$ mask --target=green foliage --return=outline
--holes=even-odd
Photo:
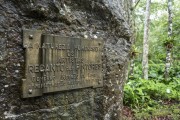
[[[180,104],[170,105],[162,105],[160,104],[154,107],[148,107],[145,109],[138,110],[134,110],[134,111],[136,114],[135,113],[135,118],[138,120],[144,119],[146,120],[150,120],[160,118],[166,118],[168,117],[172,119],[173,120],[179,120],[180,118],[180,111],[179,107],[180,109]]]
[[[151,7],[151,15],[150,19],[151,19],[149,35],[149,59],[154,59],[152,60],[160,59],[164,61],[165,61],[166,53],[166,47],[173,47],[173,52],[176,53],[174,57],[180,59],[180,54],[178,54],[178,51],[180,51],[180,27],[180,21],[179,23],[180,17],[180,11],[179,9],[180,3],[178,0],[174,0],[175,3],[173,7],[173,11],[172,11],[174,15],[173,16],[173,35],[172,37],[168,37],[168,17],[167,6],[167,2],[162,2],[156,1],[152,2]],[[135,45],[141,52],[142,50],[143,31],[144,29],[144,12],[143,12],[145,9],[145,0],[141,1],[140,2],[136,9],[134,15],[135,13],[136,33],[136,40]]]
[[[171,49],[172,47],[175,43],[174,37],[168,37],[168,38],[163,40],[164,46],[167,46],[165,47],[170,46]]]
[[[180,105],[178,103],[179,101],[180,103],[180,79],[175,79],[167,84],[164,83],[157,80],[151,80],[135,79],[137,80],[132,80],[127,83],[124,88],[124,105],[131,107],[134,113],[134,117],[139,120],[141,119],[145,119],[149,120],[154,119],[160,117],[165,117],[167,116],[173,119],[180,119],[180,113],[179,115],[180,109]],[[177,103],[179,106],[175,105],[165,105],[164,101],[176,101]]]
[[[180,79],[177,79],[173,81],[166,84],[162,82],[160,82],[156,80],[151,80],[135,79],[137,80],[132,80],[127,83],[124,88],[124,104],[133,108],[151,107],[157,105],[157,101],[168,100],[175,100],[179,101],[180,99]]]
[[[130,57],[132,58],[136,57],[139,53],[139,52],[138,48],[134,45],[132,45],[130,52]]]
[[[148,54],[149,62],[149,69],[148,67],[149,75],[149,80],[145,80],[141,79],[142,75],[142,64],[141,66],[142,58],[142,47],[143,43],[144,19],[145,4],[145,0],[142,0],[138,5],[134,11],[136,35],[135,40],[136,38],[135,45],[131,50],[134,51],[138,50],[139,55],[131,58],[134,58],[134,71],[133,76],[129,76],[129,80],[126,84],[124,88],[124,104],[132,108],[135,113],[135,117],[138,119],[155,119],[151,116],[171,116],[171,119],[180,119],[180,115],[176,116],[180,111],[180,106],[170,106],[164,105],[164,101],[173,101],[180,102],[180,43],[180,21],[179,23],[180,17],[180,0],[173,0],[173,10],[172,8],[173,16],[173,33],[171,37],[168,37],[168,18],[167,5],[167,1],[152,1],[151,8],[151,15],[150,19],[151,19],[149,35],[149,56]],[[171,66],[168,80],[164,80],[164,76],[166,57],[166,48],[171,48],[172,56]],[[137,50],[133,50],[134,48]]]
[[[142,68],[141,67],[141,61],[138,59],[135,60],[134,74],[133,76],[129,76],[129,80],[126,84],[124,88],[124,105],[127,106],[131,107],[134,112],[135,118],[138,119],[150,119],[148,120],[154,119],[157,117],[169,116],[173,119],[180,119],[180,114],[179,117],[177,112],[179,112],[180,108],[176,108],[172,107],[170,110],[165,106],[161,107],[164,103],[166,101],[173,101],[180,102],[180,62],[179,60],[175,60],[172,62],[173,66],[171,67],[169,76],[169,80],[164,80],[164,70],[165,66],[164,65],[164,61],[159,58],[160,59],[153,60],[149,60],[149,80],[145,80],[141,79]]]

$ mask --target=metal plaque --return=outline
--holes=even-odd
[[[39,88],[37,85],[37,88],[33,88],[30,86],[41,84],[41,81],[39,80],[40,79],[36,80],[33,78],[39,78],[41,77],[41,73],[39,72],[31,72],[32,70],[31,66],[42,64],[41,63],[40,51],[39,46],[41,46],[41,36],[42,32],[41,31],[25,30],[23,32],[23,46],[25,49],[25,79],[22,80],[23,84],[22,86],[23,98],[39,96],[41,96],[43,92],[42,93],[42,88]]]
[[[26,77],[23,81],[23,97],[25,98],[29,97],[40,96],[44,93],[59,91],[69,90],[88,87],[103,87],[102,63],[102,59],[103,41],[101,40],[92,40],[77,38],[73,38],[50,35],[41,34],[40,32],[32,32],[24,31],[24,46],[26,49]],[[32,35],[34,36],[32,40]]]

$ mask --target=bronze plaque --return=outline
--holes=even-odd
[[[36,47],[31,49],[31,53],[27,52],[26,53],[28,60],[26,60],[26,78],[23,85],[26,88],[22,90],[26,94],[23,94],[23,98],[35,96],[39,96],[45,93],[75,89],[89,87],[102,87],[103,85],[102,64],[102,60],[103,40],[93,40],[77,38],[64,37],[52,35],[42,35],[41,42],[39,43],[34,43]],[[26,51],[30,49],[29,47]]]
[[[42,32],[41,31],[25,30],[23,32],[23,46],[25,49],[25,79],[22,80],[23,84],[22,86],[23,98],[30,97],[41,96],[43,92],[42,93],[42,88],[36,85],[40,85],[41,83],[40,79],[36,80],[33,78],[39,78],[41,77],[41,73],[39,72],[31,72],[32,67],[30,66],[35,66],[41,64],[41,62],[40,51],[39,46],[41,46],[41,36]],[[35,87],[32,87],[33,86]]]

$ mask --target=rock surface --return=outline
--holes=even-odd
[[[130,36],[131,38],[130,21],[130,16],[131,0],[0,0],[0,63],[0,119],[15,120],[94,120],[117,120],[121,119],[123,92],[123,87],[125,80],[127,66],[127,62],[129,58],[129,50],[131,45]],[[23,49],[22,30],[25,29],[33,29],[42,30],[48,33],[71,37],[95,39],[93,38],[103,39],[105,42],[103,60],[103,74],[104,88],[87,88],[61,92],[57,92],[43,95],[44,96],[25,99],[21,99],[21,80],[24,75],[24,60],[25,50]]]

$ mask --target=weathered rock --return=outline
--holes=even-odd
[[[131,2],[127,0],[51,0],[0,0],[0,63],[0,119],[15,120],[33,120],[35,119],[39,120],[43,119],[48,120],[54,119],[61,120],[117,120],[121,118],[122,103],[123,95],[123,87],[125,79],[125,73],[129,56],[128,54],[131,43],[130,38],[131,34],[130,25],[130,12]],[[57,92],[43,95],[44,96],[25,99],[21,99],[21,80],[24,75],[24,59],[25,51],[22,46],[22,29],[33,29],[42,30],[48,33],[71,37],[82,38],[84,37],[92,39],[96,38],[103,39],[105,42],[103,60],[104,88],[87,88],[61,92]]]

